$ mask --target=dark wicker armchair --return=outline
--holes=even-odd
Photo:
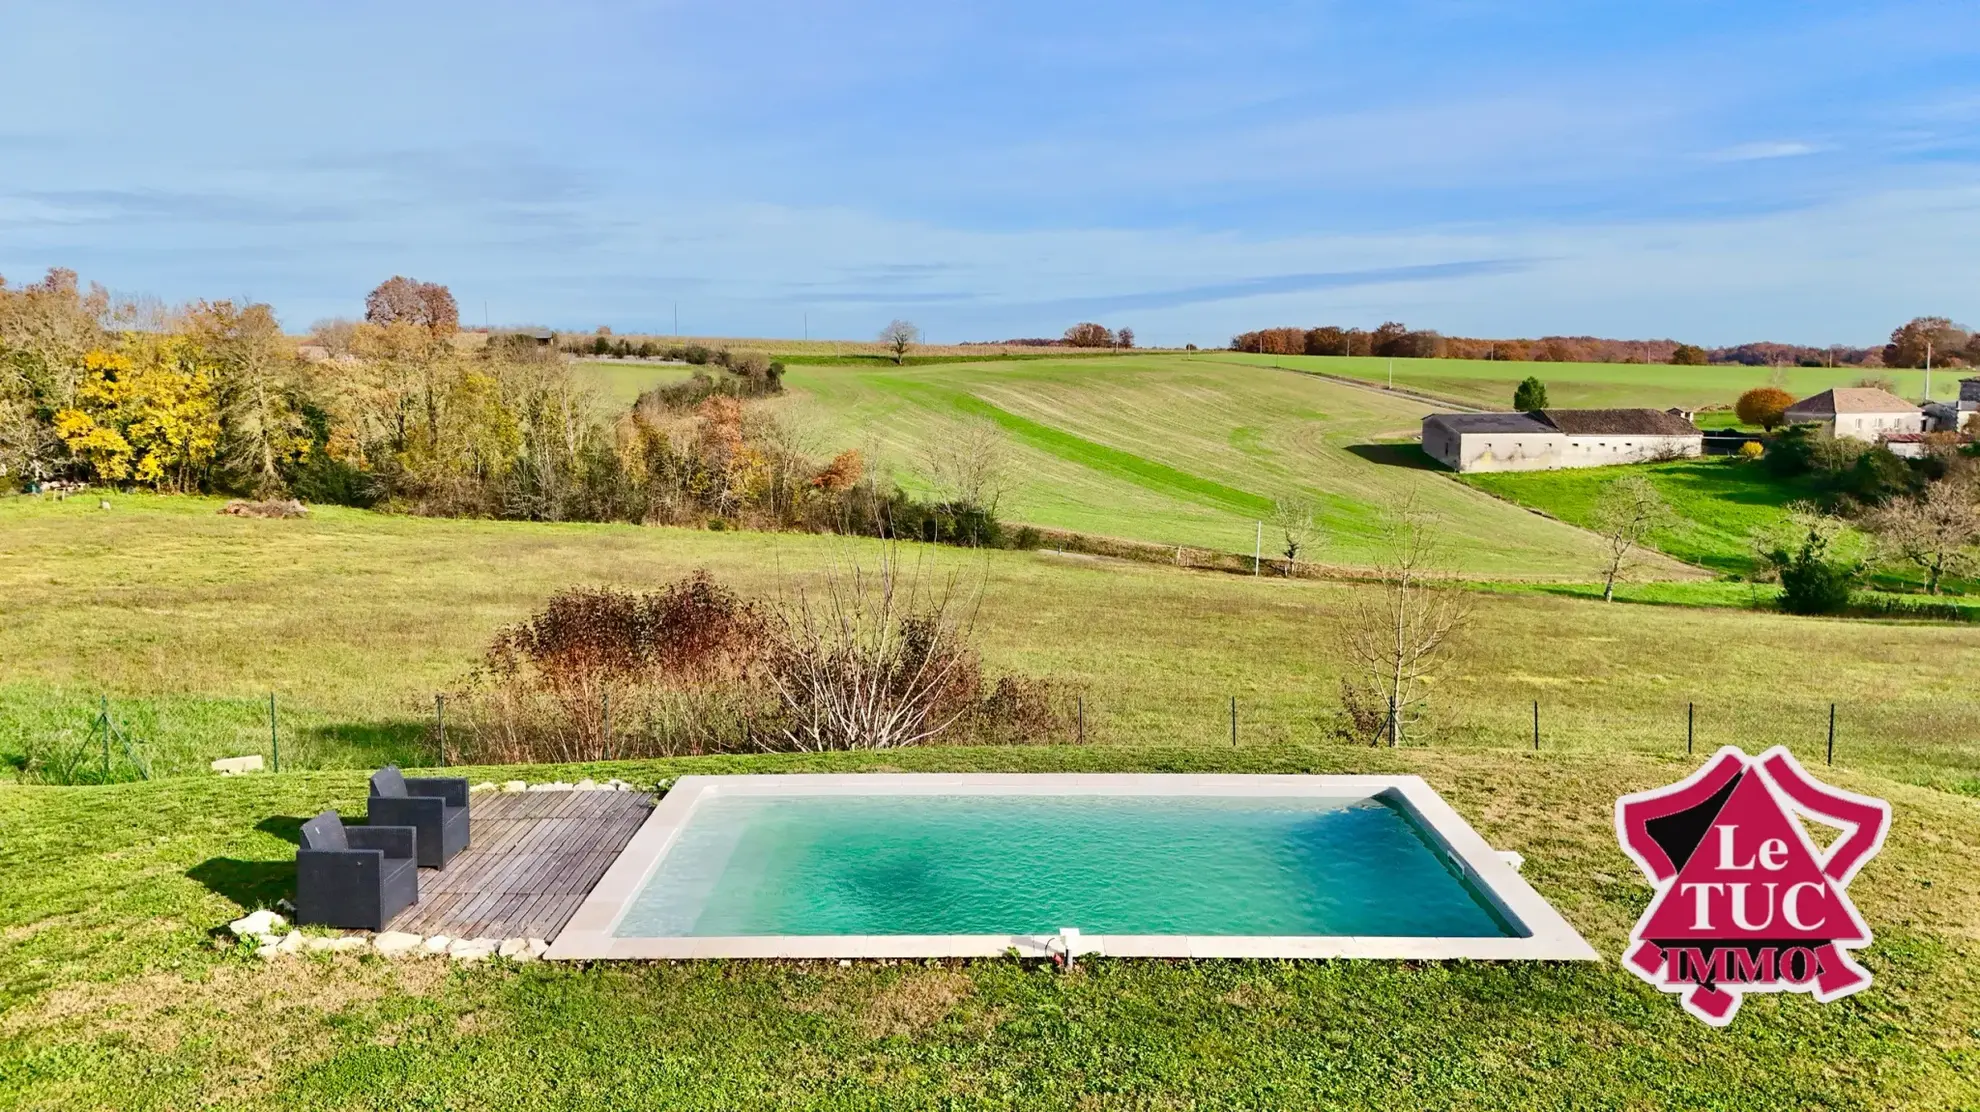
[[[369,823],[392,826],[411,826],[418,831],[418,864],[423,867],[441,868],[470,843],[468,780],[456,778],[404,778],[397,767],[388,765],[370,778]]]
[[[415,830],[402,826],[345,827],[336,811],[327,811],[303,824],[297,859],[297,923],[379,931],[404,908],[419,901]]]

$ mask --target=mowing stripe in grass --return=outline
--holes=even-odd
[[[1272,503],[1268,498],[1197,476],[1125,451],[1092,441],[1005,410],[972,394],[919,381],[889,376],[879,381],[898,395],[918,395],[929,401],[941,400],[962,413],[989,418],[1024,444],[1064,460],[1127,481],[1157,493],[1260,518],[1271,515]]]

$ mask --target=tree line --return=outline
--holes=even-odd
[[[1751,366],[1846,366],[1910,368],[1980,366],[1980,335],[1943,317],[1917,317],[1894,329],[1888,343],[1879,347],[1817,346],[1762,342],[1709,348],[1668,339],[1629,340],[1584,336],[1548,336],[1535,339],[1493,339],[1446,336],[1434,330],[1414,329],[1392,320],[1371,330],[1342,326],[1268,328],[1241,333],[1231,339],[1229,350],[1274,355],[1325,355],[1547,362],[1658,363],[1678,365],[1735,364]]]
[[[693,378],[649,391],[630,408],[615,411],[600,401],[588,377],[531,333],[497,334],[478,346],[457,335],[458,315],[446,287],[395,277],[371,292],[364,321],[326,320],[312,328],[307,358],[267,305],[205,300],[177,309],[115,301],[101,286],[82,287],[73,271],[57,270],[26,286],[0,285],[0,489],[70,484],[323,502],[440,516],[629,522],[850,532],[982,545],[1036,542],[1035,533],[1004,530],[995,515],[1008,470],[997,431],[963,426],[940,438],[924,465],[934,496],[919,499],[869,471],[859,450],[822,445],[807,428],[753,401],[781,391],[781,367],[759,352],[713,351]]]

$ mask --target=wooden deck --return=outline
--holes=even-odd
[[[464,938],[555,938],[655,806],[651,794],[619,791],[554,792],[476,793],[472,802],[472,843],[443,870],[420,869],[420,902],[393,919],[387,929]]]

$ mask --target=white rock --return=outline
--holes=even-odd
[[[1519,871],[1523,868],[1524,856],[1516,851],[1506,850],[1497,851],[1500,858],[1515,871]]]
[[[296,953],[304,948],[305,940],[300,931],[291,931],[276,944],[276,948],[283,953]]]
[[[449,949],[451,944],[454,940],[444,935],[436,935],[427,938],[421,945],[421,950],[428,954],[445,954]]]
[[[250,772],[262,771],[265,766],[261,755],[255,754],[236,757],[218,759],[211,762],[210,767],[212,771],[225,775],[238,775]]]
[[[485,938],[457,939],[448,948],[448,956],[454,960],[464,962],[475,962],[487,959],[497,951],[498,940]]]
[[[528,960],[542,959],[550,947],[548,942],[539,938],[526,939]]]
[[[411,953],[420,947],[422,942],[421,936],[413,933],[396,931],[387,931],[372,937],[371,944],[380,955],[388,957],[400,957]]]
[[[285,913],[292,914],[295,909],[293,903],[285,897],[277,901],[275,905],[276,909]]]
[[[529,785],[525,781],[519,780],[512,780],[503,783],[500,790],[504,792],[522,792],[528,790]]]
[[[573,789],[573,785],[568,782],[556,781],[551,783],[529,785],[527,790],[533,792],[556,792],[569,791]]]
[[[264,944],[255,951],[255,956],[265,961],[272,961],[286,953],[276,944]]]
[[[511,938],[502,941],[497,950],[499,956],[506,959],[517,960],[527,960],[528,945],[526,940],[521,938]]]
[[[321,936],[307,937],[305,944],[308,950],[312,952],[329,952],[339,940]]]
[[[498,786],[493,782],[481,782],[471,786],[470,792],[479,792],[495,790]]]
[[[372,943],[368,938],[361,936],[347,936],[333,939],[329,948],[332,952],[349,953],[368,951],[372,948]]]
[[[282,916],[271,910],[263,909],[251,913],[228,924],[229,928],[235,936],[264,935],[274,933],[288,924]]]
[[[851,959],[840,959],[837,964],[843,968],[851,967],[852,963]]]
[[[581,791],[592,791],[599,790],[599,786],[595,780],[586,778],[579,781],[574,785],[572,790]]]

